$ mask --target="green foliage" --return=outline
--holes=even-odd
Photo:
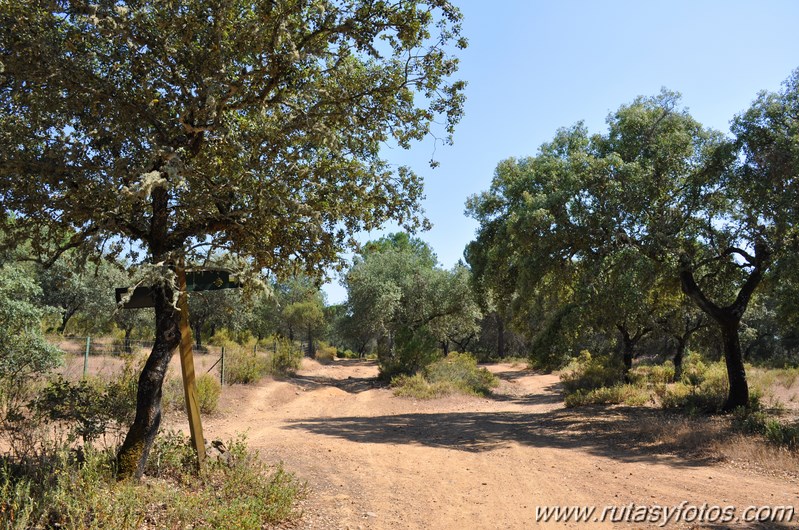
[[[447,356],[427,366],[424,370],[425,377],[430,383],[450,382],[467,393],[473,393],[483,395],[490,393],[491,389],[497,386],[499,382],[498,378],[486,369],[479,367],[473,355],[466,353],[450,352]]]
[[[578,357],[574,359],[561,371],[560,380],[567,395],[578,392],[587,392],[604,387],[612,387],[621,383],[623,379],[623,367],[617,360],[602,356],[593,357],[588,350],[583,350]]]
[[[581,389],[569,394],[565,398],[565,403],[566,407],[574,407],[595,404],[624,404],[630,406],[643,406],[650,402],[651,398],[650,392],[639,386],[631,384],[619,384],[609,387],[601,387],[586,391]]]
[[[18,266],[8,264],[0,266],[0,384],[16,382],[36,374],[42,373],[55,366],[61,361],[61,353],[44,339],[40,326],[46,311],[36,304],[42,293],[40,288],[25,270]]]
[[[226,349],[225,358],[225,383],[230,384],[247,384],[256,383],[265,376],[271,373],[272,366],[270,360],[267,356],[251,352],[247,352],[237,348]]]
[[[499,379],[484,368],[478,367],[476,359],[470,354],[466,353],[451,352],[449,355],[430,364],[422,372],[411,375],[400,375],[393,378],[391,382],[395,395],[405,397],[413,397],[419,399],[431,399],[457,393],[472,395],[486,395],[499,384]]]
[[[207,373],[203,374],[196,378],[197,395],[200,411],[205,414],[213,414],[218,409],[218,404],[222,389],[217,377]],[[164,384],[162,402],[162,406],[175,410],[185,410],[185,400],[182,377],[168,377]]]
[[[245,349],[239,346],[226,346],[225,357],[225,384],[254,384],[267,375],[282,375],[293,372],[299,369],[304,353],[292,342],[287,339],[274,339],[272,345],[277,347],[275,352],[271,348],[265,352],[261,350],[254,352],[250,349]]]
[[[799,69],[777,94],[761,93],[750,109],[733,120],[734,140],[701,126],[680,104],[679,94],[665,90],[653,97],[640,97],[608,116],[607,133],[591,135],[582,123],[558,131],[552,141],[542,145],[535,156],[499,162],[490,189],[468,200],[467,212],[480,223],[476,239],[465,252],[480,290],[510,308],[514,326],[535,341],[530,353],[549,364],[565,350],[569,355],[600,334],[605,345],[592,351],[611,351],[617,329],[629,365],[638,339],[654,330],[685,340],[691,314],[701,310],[720,332],[714,338],[734,368],[725,409],[746,403],[747,388],[739,342],[739,325],[759,287],[773,269],[784,278],[779,289],[790,291],[796,283],[796,205],[799,201],[795,178],[799,152],[796,142],[799,105]],[[579,318],[563,319],[558,316],[573,304],[579,307]],[[766,343],[779,335],[773,332],[746,337]],[[695,307],[693,311],[684,306],[683,292]],[[790,315],[790,302],[780,310]]]
[[[58,445],[40,454],[36,462],[18,463],[6,457],[0,458],[0,527],[11,530],[50,527],[71,529],[136,528],[146,524],[161,528],[237,528],[255,530],[297,518],[296,502],[305,495],[305,487],[280,467],[270,468],[263,463],[256,453],[250,452],[241,438],[227,443],[227,459],[209,460],[206,470],[198,477],[194,463],[196,458],[185,436],[172,433],[159,437],[154,446],[147,475],[159,478],[145,484],[129,481],[119,483],[114,475],[112,451],[95,449],[90,444],[77,451]]]
[[[277,352],[273,351],[269,353],[269,365],[270,373],[277,375],[283,375],[295,372],[300,368],[303,357],[303,352],[290,341],[286,339],[280,339],[276,341],[277,347]]]
[[[639,364],[627,373],[628,378],[632,384],[643,385],[649,384],[654,385],[665,385],[674,382],[675,374],[675,368],[672,361],[668,360],[662,364],[650,365]]]
[[[315,355],[315,359],[320,362],[324,363],[328,363],[334,361],[332,360],[338,356],[338,350],[333,346],[323,343],[316,350]]]
[[[408,3],[330,0],[278,3],[271,0],[241,0],[209,4],[202,2],[121,2],[81,4],[0,2],[0,109],[0,194],[3,198],[0,251],[30,241],[30,254],[45,261],[68,249],[97,251],[110,259],[125,257],[129,263],[147,263],[161,315],[156,318],[156,337],[172,336],[179,316],[170,306],[175,264],[203,262],[215,252],[230,252],[237,271],[256,277],[263,271],[282,279],[302,270],[315,278],[342,262],[341,253],[356,246],[352,234],[379,228],[390,219],[412,229],[427,224],[421,211],[422,179],[408,167],[391,165],[380,155],[387,142],[405,148],[433,133],[449,142],[463,111],[465,83],[453,78],[459,65],[452,52],[468,45],[461,35],[461,12],[448,2],[430,0]],[[141,421],[131,432],[123,451],[133,457],[133,447],[151,443],[157,423]],[[152,352],[158,362],[145,364],[143,378],[153,383],[148,389],[160,389],[165,373],[156,369],[168,349]],[[152,410],[157,390],[142,392],[139,406]]]
[[[41,390],[29,405],[30,415],[26,415],[24,421],[34,424],[51,424],[66,431],[67,440],[72,441],[80,439],[85,443],[89,443],[106,434],[118,435],[133,419],[136,408],[136,396],[140,363],[129,359],[122,371],[109,381],[97,378],[83,379],[77,382],[69,381],[60,376],[51,379]]]
[[[740,409],[735,412],[734,421],[734,425],[743,432],[759,434],[771,443],[780,446],[786,447],[792,450],[799,448],[799,423],[785,423],[763,411]]]
[[[460,264],[449,271],[437,267],[431,248],[420,240],[399,233],[366,245],[362,254],[356,258],[345,279],[348,293],[347,312],[341,323],[342,333],[359,352],[364,352],[370,342],[376,343],[381,375],[387,379],[401,373],[410,374],[424,367],[436,358],[439,345],[446,342],[463,343],[479,331],[480,312],[470,287],[468,270]]]
[[[717,412],[721,411],[728,393],[728,385],[726,367],[724,362],[706,364],[699,355],[691,353],[685,360],[681,381],[669,386],[661,384],[654,387],[662,407],[669,409],[680,409],[690,413],[703,412]]]
[[[196,379],[197,395],[201,413],[212,414],[217,410],[218,403],[221,392],[221,385],[217,378],[207,373],[200,376]]]

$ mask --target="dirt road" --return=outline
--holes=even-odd
[[[453,397],[429,401],[398,398],[375,381],[377,367],[371,362],[349,360],[323,365],[307,359],[296,378],[262,381],[259,385],[225,387],[219,413],[205,420],[206,438],[227,439],[243,432],[268,461],[283,461],[286,468],[308,482],[309,490],[299,528],[428,529],[478,529],[658,527],[641,523],[536,523],[536,506],[573,505],[613,506],[644,505],[676,506],[685,501],[691,506],[711,506],[790,505],[799,507],[799,486],[795,479],[742,469],[704,456],[691,456],[675,450],[655,427],[661,416],[656,410],[614,408],[564,409],[556,376],[533,374],[521,366],[499,365],[490,367],[504,382],[491,398]],[[667,528],[695,528],[696,524],[676,523]],[[781,528],[770,523],[757,528]]]

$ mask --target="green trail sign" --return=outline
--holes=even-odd
[[[231,288],[238,288],[242,286],[239,282],[230,280],[230,272],[219,270],[186,271],[186,287],[188,292],[203,291]],[[154,307],[154,299],[152,295],[151,287],[145,286],[140,286],[135,288],[128,301],[122,305],[122,309],[133,309]],[[129,288],[116,288],[115,292],[118,305],[127,295],[130,290]]]

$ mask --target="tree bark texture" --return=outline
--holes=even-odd
[[[733,303],[725,307],[721,307],[710,301],[695,281],[691,266],[685,259],[681,264],[680,279],[683,292],[693,300],[699,308],[712,318],[719,327],[722,335],[725,360],[729,383],[729,391],[727,399],[722,407],[722,411],[731,411],[739,407],[749,407],[749,393],[739,338],[740,322],[754,291],[762,280],[764,272],[768,266],[769,252],[762,244],[756,244],[752,269]]]
[[[153,348],[139,377],[135,418],[117,454],[118,478],[140,478],[144,472],[147,459],[160,425],[161,411],[162,386],[169,363],[180,342],[179,313],[172,303],[172,293],[170,288],[160,287],[155,290],[156,337]]]

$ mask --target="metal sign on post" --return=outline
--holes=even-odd
[[[188,291],[201,291],[240,287],[240,283],[230,280],[229,272],[220,270],[212,270],[186,271],[182,258],[175,270],[180,292],[178,302],[180,313],[180,326],[181,339],[179,347],[184,393],[192,443],[198,456],[198,466],[202,467],[205,457],[205,448],[196,385],[192,346],[193,341],[189,322]],[[126,309],[147,308],[155,306],[152,288],[145,286],[140,286],[135,288],[121,308]],[[129,288],[117,288],[115,293],[117,304],[120,304],[129,292]],[[224,379],[224,366],[221,371]]]

